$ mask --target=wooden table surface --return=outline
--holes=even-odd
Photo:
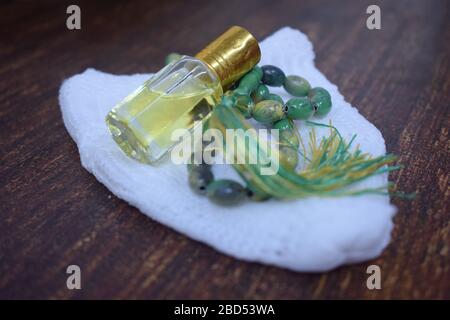
[[[382,30],[366,29],[366,8],[375,1],[206,1],[76,1],[81,8],[82,30],[70,32],[66,27],[66,8],[70,3],[51,1],[3,1],[0,5],[0,126],[1,131],[0,204],[0,298],[255,298],[259,299],[340,298],[450,298],[449,118],[450,94],[450,1],[376,1],[381,8]],[[352,104],[383,133],[389,151],[398,154],[405,168],[389,177],[402,190],[419,192],[415,201],[391,200],[398,208],[391,243],[379,258],[320,274],[297,273],[261,264],[238,261],[155,222],[113,195],[81,166],[77,148],[64,127],[58,105],[58,89],[64,79],[90,67],[117,74],[155,72],[162,66],[165,55],[172,51],[193,54],[232,24],[243,25],[261,40],[285,24],[297,28],[309,35],[314,45],[317,66],[341,91]],[[82,269],[82,290],[67,290],[66,285],[66,266],[77,263]],[[382,290],[366,289],[366,267],[377,263],[382,269]]]

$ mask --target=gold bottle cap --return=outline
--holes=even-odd
[[[206,63],[209,67],[215,71],[219,78],[223,88],[227,88],[233,83],[249,71],[259,62],[261,54],[257,40],[248,31],[241,27],[233,26],[221,35],[195,56]]]

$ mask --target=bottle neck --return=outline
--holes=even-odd
[[[257,40],[246,30],[237,26],[233,26],[196,55],[195,57],[204,62],[212,70],[217,74],[223,88],[227,88],[249,71],[259,62],[261,53]]]

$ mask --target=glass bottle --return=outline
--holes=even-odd
[[[134,91],[108,113],[106,120],[109,131],[116,142],[127,155],[141,162],[152,164],[161,159],[177,142],[171,139],[172,132],[177,129],[184,129],[193,130],[195,124],[208,119],[215,105],[219,102],[224,90],[259,62],[260,56],[260,50],[256,39],[247,31],[241,27],[233,26],[194,57],[184,56],[166,66]]]

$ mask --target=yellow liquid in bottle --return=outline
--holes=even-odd
[[[185,71],[169,75],[169,80],[165,79],[163,84],[153,85],[151,79],[144,84],[108,113],[106,120],[109,129],[115,141],[127,155],[141,162],[148,163],[153,163],[162,158],[176,142],[170,138],[175,129],[187,129],[192,130],[195,121],[206,120],[210,115],[213,107],[218,101],[223,92],[219,84],[203,81],[199,78],[189,78]]]

